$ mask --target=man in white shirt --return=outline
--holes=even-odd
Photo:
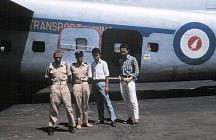
[[[93,81],[92,84],[92,88],[93,92],[95,92],[97,106],[99,119],[97,122],[97,124],[103,124],[104,122],[104,102],[110,115],[111,121],[111,126],[116,127],[115,120],[116,120],[116,116],[108,93],[109,91],[109,71],[108,66],[106,62],[100,59],[101,55],[100,49],[98,48],[94,48],[92,51],[92,56],[93,56],[95,61],[91,64],[92,76]]]
[[[139,110],[136,92],[136,86],[135,81],[137,78],[139,74],[139,68],[138,63],[135,57],[131,56],[129,53],[129,46],[126,44],[122,44],[120,47],[120,53],[122,57],[119,62],[120,62],[120,64],[121,72],[119,76],[120,84],[120,91],[123,99],[126,105],[127,109],[128,119],[126,122],[135,126],[138,125],[139,119]]]

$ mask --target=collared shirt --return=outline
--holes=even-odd
[[[51,81],[56,82],[63,81],[65,81],[69,78],[67,77],[71,75],[70,68],[65,62],[61,62],[61,63],[58,67],[55,63],[54,61],[54,63],[50,63],[47,68],[45,76],[45,78],[51,79]]]
[[[90,74],[90,70],[89,65],[88,65],[84,63],[83,63],[79,66],[75,63],[76,64],[72,64],[70,68],[72,73],[72,77],[73,81],[79,80],[83,81],[87,81]]]
[[[132,76],[136,78],[137,78],[137,77],[139,74],[139,69],[137,61],[135,57],[129,55],[124,59],[125,58],[120,59],[119,64],[120,62],[121,71],[121,75],[126,76]]]
[[[94,80],[103,79],[105,80],[105,77],[109,76],[109,71],[108,66],[106,62],[100,59],[98,63],[97,63],[94,61],[91,65],[92,77]]]

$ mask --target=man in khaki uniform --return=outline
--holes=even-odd
[[[57,51],[54,52],[53,57],[55,60],[54,62],[49,64],[46,72],[45,77],[51,80],[52,84],[51,86],[50,103],[50,111],[49,122],[48,135],[53,135],[55,126],[57,121],[58,111],[60,105],[62,101],[66,110],[69,123],[69,132],[74,133],[75,133],[74,129],[75,125],[75,123],[72,106],[71,103],[71,95],[69,89],[67,85],[68,76],[71,76],[70,67],[65,64],[67,63],[61,62],[62,54],[61,52],[57,50]]]
[[[75,54],[75,56],[77,60],[77,62],[72,64],[70,68],[71,69],[72,77],[73,92],[76,102],[75,110],[77,119],[76,127],[77,129],[81,129],[81,123],[83,127],[91,127],[93,126],[88,123],[88,114],[89,104],[88,104],[90,92],[89,85],[87,81],[88,80],[89,72],[89,67],[87,64],[83,63],[83,57],[84,55],[82,51],[77,51]]]

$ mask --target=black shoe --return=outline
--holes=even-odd
[[[48,135],[53,135],[54,133],[54,128],[53,127],[49,127],[48,130]]]
[[[71,133],[75,133],[75,131],[74,127],[69,127],[69,132]]]
[[[95,124],[104,124],[104,120],[97,120],[99,121],[95,122]]]
[[[128,124],[132,124],[133,123],[132,118],[127,118],[129,119],[125,122]]]
[[[111,121],[111,125],[112,127],[116,127],[116,125],[115,121]]]

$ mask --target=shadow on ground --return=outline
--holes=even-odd
[[[1,91],[2,91],[0,95],[0,111],[4,110],[5,109],[14,104],[21,104],[42,103],[48,103],[49,101],[49,92],[40,93],[38,93],[39,89],[46,87],[48,85],[43,85],[32,83],[13,84],[3,83],[3,87]],[[207,96],[216,95],[216,86],[203,86],[193,89],[182,89],[152,90],[137,90],[137,96],[139,100],[146,99],[168,98],[186,97],[203,96]],[[110,92],[110,98],[115,101],[122,100],[122,98],[119,91],[112,91],[114,92]],[[90,101],[90,102],[94,102],[95,101],[93,92],[92,94],[91,92]],[[73,100],[73,95],[72,98]]]

